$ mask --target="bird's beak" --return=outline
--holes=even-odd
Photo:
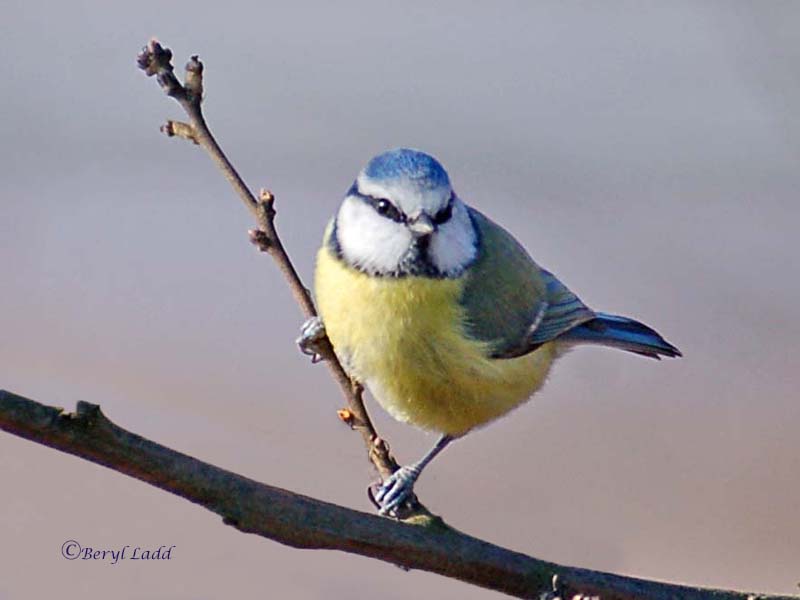
[[[430,235],[436,230],[436,226],[432,221],[430,216],[423,212],[421,212],[416,215],[410,217],[408,221],[408,228],[414,236],[418,238]]]

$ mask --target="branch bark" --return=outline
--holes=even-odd
[[[448,526],[438,517],[423,514],[408,521],[397,521],[345,508],[257,482],[165,447],[121,428],[106,418],[98,406],[80,401],[74,413],[42,404],[0,389],[0,429],[107,467],[194,502],[221,516],[225,524],[296,548],[340,550],[393,563],[407,569],[419,569],[436,573],[521,598],[544,600],[601,598],[605,600],[668,599],[699,600],[792,600],[789,596],[752,595],[744,593],[696,588],[644,580],[554,564],[514,552],[467,535]]]

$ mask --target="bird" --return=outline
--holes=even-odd
[[[592,310],[550,272],[538,265],[510,233],[464,201],[454,191],[448,173],[436,158],[418,149],[398,148],[377,155],[361,170],[327,226],[316,259],[313,290],[319,315],[304,322],[298,344],[305,353],[314,355],[326,336],[348,376],[368,389],[376,401],[395,419],[439,435],[437,442],[419,461],[403,466],[378,486],[372,498],[380,514],[396,517],[415,500],[414,486],[424,468],[454,440],[511,412],[541,388],[554,362],[576,344],[594,344],[613,347],[653,358],[682,356],[680,351],[650,327],[630,318]]]

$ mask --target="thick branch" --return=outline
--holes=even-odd
[[[257,200],[222,150],[209,129],[202,112],[203,66],[196,55],[187,63],[184,84],[180,83],[175,75],[171,62],[172,54],[170,50],[162,47],[156,40],[152,40],[137,58],[139,66],[149,76],[155,75],[163,90],[179,103],[189,118],[189,124],[171,121],[161,128],[168,135],[188,139],[204,148],[258,223],[258,229],[252,236],[253,241],[264,251],[270,254],[283,274],[295,298],[306,317],[316,316],[316,311],[309,292],[303,284],[286,251],[275,228],[274,196],[266,190],[261,191]],[[325,358],[334,379],[338,384],[349,406],[349,413],[342,417],[353,429],[360,431],[371,461],[383,479],[392,474],[398,467],[386,444],[379,438],[364,406],[361,387],[352,382],[337,359],[327,338],[321,345],[321,355]]]
[[[254,481],[175,451],[120,428],[105,417],[98,406],[80,401],[74,414],[0,390],[0,429],[105,466],[192,501],[220,515],[225,523],[245,532],[256,534],[296,548],[340,550],[393,563],[408,569],[419,569],[436,573],[522,598],[546,599],[599,597],[604,600],[665,599],[701,600],[791,600],[788,596],[758,596],[718,590],[709,590],[648,581],[549,563],[502,548],[459,532],[435,517],[425,516],[409,522],[398,522],[324,502]]]

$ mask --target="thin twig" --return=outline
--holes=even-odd
[[[171,61],[173,52],[161,46],[156,40],[151,40],[137,58],[138,65],[149,76],[155,76],[165,92],[179,103],[189,118],[189,124],[171,121],[161,128],[168,134],[190,140],[204,148],[218,167],[257,222],[259,228],[251,233],[251,239],[261,249],[272,257],[286,279],[294,297],[306,318],[316,316],[316,310],[308,290],[303,284],[280,239],[275,226],[274,194],[264,189],[260,193],[257,200],[219,146],[208,127],[202,112],[203,65],[196,56],[192,56],[186,66],[185,83],[181,84],[175,75]],[[390,453],[388,446],[378,435],[363,403],[363,389],[349,378],[334,353],[329,341],[325,338],[320,345],[320,351],[347,402],[352,417],[346,421],[354,429],[360,432],[370,459],[383,479],[387,479],[399,466]]]
[[[74,414],[0,390],[0,429],[105,466],[192,501],[220,515],[225,523],[245,532],[256,534],[296,548],[340,550],[396,564],[404,568],[429,571],[518,597],[541,600],[601,598],[605,600],[798,600],[787,596],[751,595],[744,593],[696,588],[644,580],[555,564],[524,555],[469,536],[450,527],[437,517],[420,516],[409,522],[400,522],[345,508],[263,484],[180,453],[122,429],[106,418],[98,406],[80,401]]]

